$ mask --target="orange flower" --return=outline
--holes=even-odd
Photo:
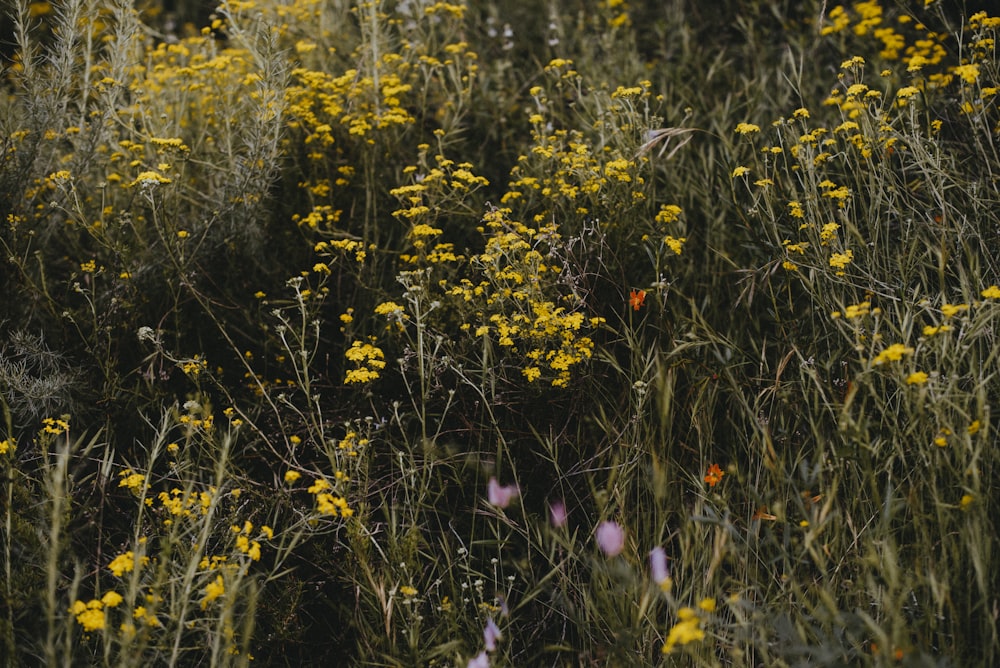
[[[718,464],[712,464],[709,468],[704,478],[705,482],[711,487],[716,486],[721,480],[724,474],[724,473]]]
[[[646,294],[645,290],[638,290],[632,289],[630,293],[629,303],[636,312],[644,305]]]

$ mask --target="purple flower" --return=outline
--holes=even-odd
[[[625,543],[625,532],[623,528],[614,521],[603,521],[597,526],[596,533],[596,539],[598,546],[605,555],[609,557],[614,557],[618,555],[623,551]]]
[[[492,505],[503,509],[509,506],[512,500],[518,496],[519,491],[516,485],[501,486],[495,477],[491,477],[488,482],[488,502]]]
[[[467,668],[489,668],[489,659],[485,651],[483,651],[476,656],[470,659],[467,665]]]
[[[669,570],[667,564],[666,553],[662,547],[655,547],[649,554],[651,575],[654,582],[661,586],[669,579]]]
[[[492,618],[490,618],[483,632],[485,648],[488,652],[492,652],[496,650],[496,642],[502,638],[501,632],[495,623]]]
[[[550,504],[550,520],[552,525],[558,529],[566,525],[568,513],[565,504],[561,501],[555,501]]]

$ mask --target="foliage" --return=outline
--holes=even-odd
[[[0,446],[3,584],[0,653],[8,665],[543,665],[993,665],[999,656],[994,403],[1000,400],[1000,201],[998,18],[928,0],[834,3],[726,0],[720,3],[587,1],[227,0],[213,12],[196,3],[13,2],[6,17],[0,104],[0,291]]]

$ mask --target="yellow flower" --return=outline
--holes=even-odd
[[[851,249],[847,249],[844,253],[833,253],[829,260],[829,266],[842,270],[853,261],[853,252]],[[842,272],[838,272],[839,276]]]
[[[109,570],[117,577],[121,577],[123,574],[132,572],[134,568],[134,554],[132,551],[128,551],[114,558],[108,566]]]
[[[123,597],[117,592],[113,591],[108,591],[110,592],[105,593],[101,600],[104,606],[109,607],[115,607],[123,601]]]
[[[655,218],[656,221],[662,224],[669,224],[675,222],[683,211],[679,206],[670,204],[672,205],[662,205]]]
[[[961,312],[969,310],[969,304],[957,304],[955,305],[946,303],[941,306],[942,313],[945,318],[950,318]]]
[[[411,586],[405,585],[399,588],[400,593],[407,597],[412,597],[418,595],[418,590]]]
[[[375,307],[374,312],[378,315],[397,318],[406,318],[404,307],[394,302],[390,301],[381,303]]]
[[[145,186],[147,187],[159,184],[167,184],[171,183],[171,180],[154,171],[145,171],[140,173],[133,182],[129,184],[129,187],[133,187],[137,185]]]
[[[978,80],[980,72],[979,64],[968,64],[956,66],[953,69],[954,73],[960,77],[966,84],[973,84]]]
[[[105,614],[99,601],[94,600],[87,604],[77,601],[72,610],[76,616],[77,622],[83,627],[85,632],[89,632],[99,630],[103,630],[105,626]],[[77,612],[77,609],[80,604],[84,605],[83,609]]]
[[[0,442],[0,455],[4,455],[15,450],[17,444],[11,439],[6,439]]]
[[[206,609],[207,605],[222,596],[225,592],[225,588],[223,579],[221,575],[218,575],[214,581],[205,586],[205,595],[201,602],[201,609]]]
[[[1000,286],[992,285],[981,292],[981,296],[988,299],[1000,299]]]
[[[760,127],[758,125],[742,122],[736,125],[736,127],[734,131],[738,134],[747,135],[755,133],[760,131]]]
[[[669,235],[664,238],[664,242],[676,255],[680,255],[682,252],[683,246],[686,241],[686,238],[675,238]]]
[[[921,371],[917,371],[908,375],[905,382],[909,385],[920,385],[925,384],[928,380],[928,373]]]
[[[677,645],[685,645],[694,642],[700,641],[704,639],[704,632],[700,627],[700,620],[693,609],[685,607],[680,609],[678,612],[679,621],[670,630],[666,641],[662,649],[662,654],[670,654]]]
[[[952,329],[949,325],[933,326],[928,325],[923,328],[922,332],[924,336],[933,336],[939,333],[950,331]]]
[[[905,355],[909,355],[913,353],[915,349],[904,346],[906,345],[898,343],[889,346],[883,350],[878,354],[873,362],[874,365],[880,365],[889,362],[899,361]]]
[[[289,484],[295,483],[302,475],[297,471],[292,470],[288,470],[284,475],[284,481]]]
[[[737,166],[732,173],[732,178],[737,178],[746,175],[751,170],[745,166]]]
[[[145,482],[145,476],[129,469],[118,474],[122,478],[119,483],[119,487],[124,487],[137,494],[141,492]]]

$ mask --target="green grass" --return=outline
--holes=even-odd
[[[0,466],[3,470],[0,653],[7,665],[742,666],[993,665],[999,656],[994,405],[1000,400],[999,150],[997,18],[937,2],[717,2],[523,2],[226,2],[220,8],[97,0],[25,3],[8,4],[0,90]]]

